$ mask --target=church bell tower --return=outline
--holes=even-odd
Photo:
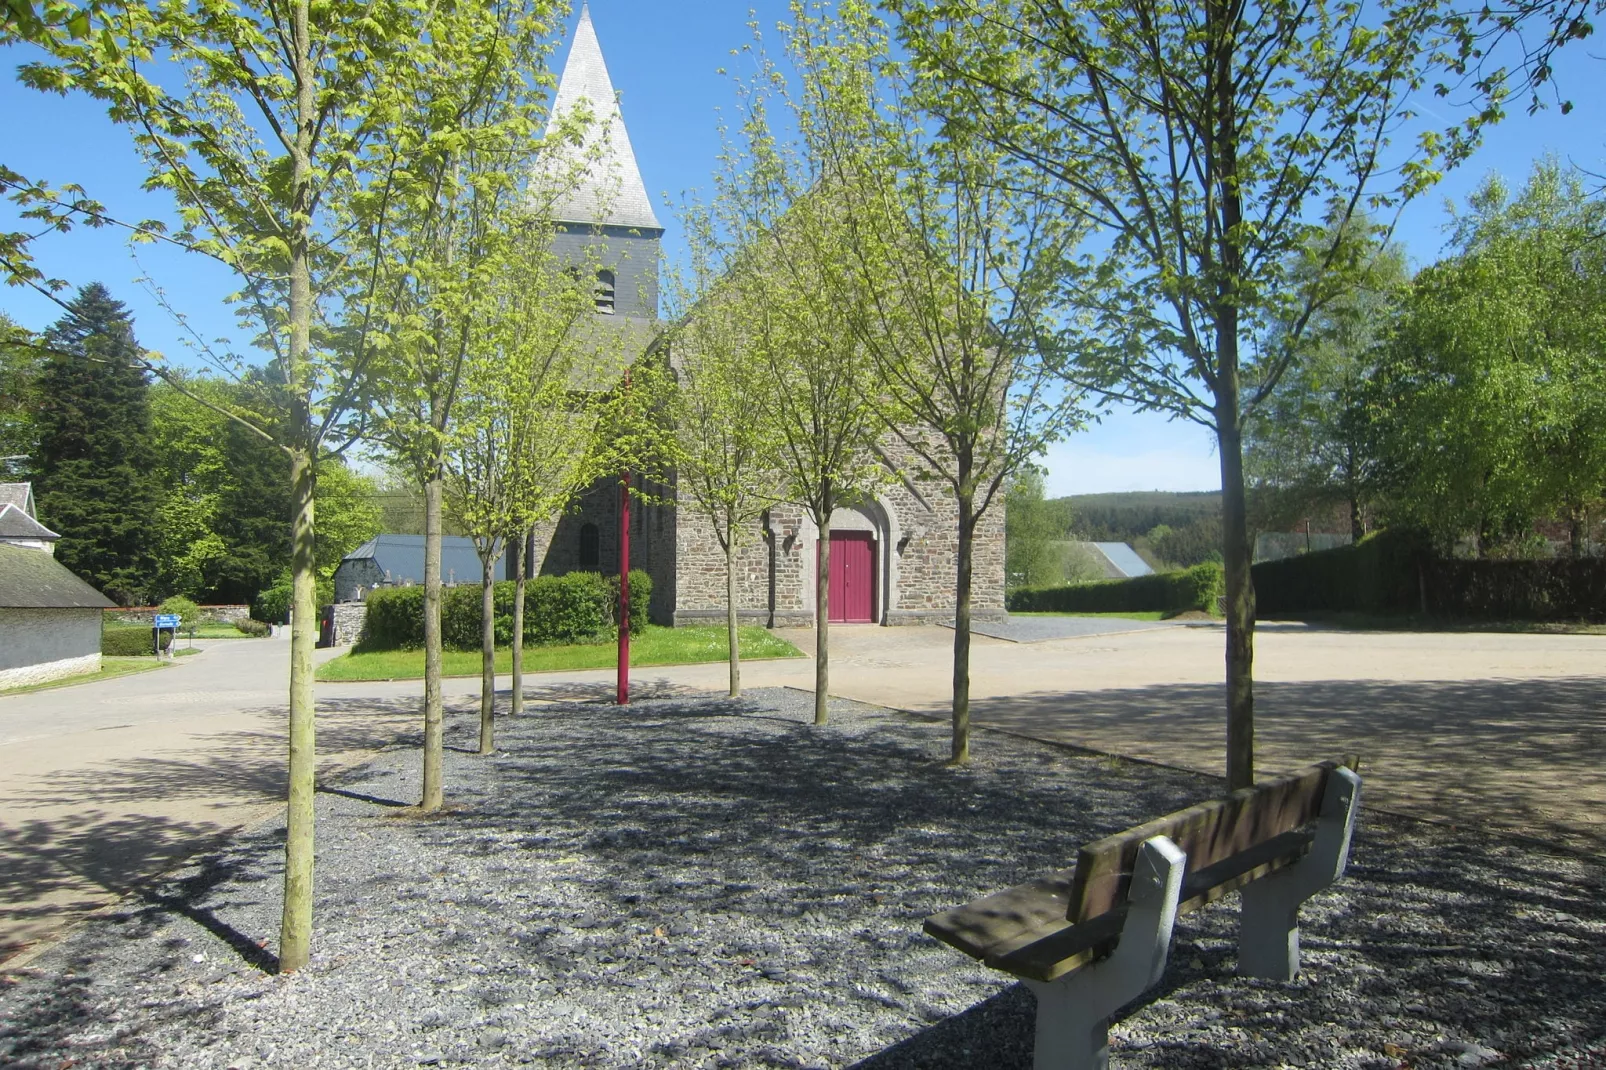
[[[642,179],[587,4],[581,12],[553,106],[548,132],[583,101],[591,117],[578,158],[586,161],[583,175],[554,202],[553,217],[559,232],[553,244],[558,256],[597,273],[597,314],[631,320],[656,320],[658,315],[658,269],[662,231]]]

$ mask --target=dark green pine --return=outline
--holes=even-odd
[[[39,520],[62,535],[55,556],[82,578],[123,604],[143,603],[151,594],[156,573],[157,519],[161,492],[155,481],[155,447],[148,405],[149,380],[139,360],[143,352],[134,337],[131,315],[102,284],[86,285],[68,307],[70,311],[47,332],[43,341],[51,350],[39,377],[39,445],[32,467]]]

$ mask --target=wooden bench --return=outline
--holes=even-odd
[[[992,967],[1020,978],[1037,994],[1035,1070],[1080,1070],[1106,1067],[1109,1016],[1157,983],[1164,971],[1175,917],[1240,890],[1239,972],[1252,976],[1288,981],[1299,971],[1298,910],[1303,902],[1338,879],[1345,869],[1359,798],[1360,777],[1335,763],[1328,762],[1189,808],[1081,847],[1075,866],[927,918],[924,931]]]

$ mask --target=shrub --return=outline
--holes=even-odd
[[[615,637],[616,581],[591,572],[576,572],[558,576],[539,576],[527,582],[524,630],[525,643],[530,645],[605,642]],[[368,594],[364,628],[356,648],[363,651],[414,648],[423,646],[423,587],[379,588]],[[467,584],[442,590],[442,643],[448,649],[475,650],[481,647],[482,588]],[[494,625],[498,647],[511,644],[515,582],[503,580],[493,587]],[[645,629],[652,584],[646,573],[632,569],[631,580],[632,616],[632,635]]]
[[[423,646],[423,618],[424,588],[420,586],[380,588],[370,591],[365,598],[366,608],[363,627],[356,646],[358,651],[405,649],[417,648]]]
[[[243,634],[254,637],[265,637],[271,634],[271,625],[252,619],[236,619],[234,623],[235,628]]]
[[[1425,540],[1408,533],[1381,531],[1367,536],[1356,544],[1253,565],[1252,573],[1256,596],[1257,616],[1262,618],[1289,613],[1350,611],[1367,612],[1411,611],[1422,607],[1421,569],[1428,555]]]
[[[289,622],[292,599],[292,577],[287,569],[272,586],[260,592],[253,601],[250,611],[252,619],[269,624],[285,624]],[[315,604],[320,607],[334,602],[334,587],[332,579],[320,577],[316,581]]]
[[[185,630],[189,630],[198,626],[202,621],[199,605],[184,596],[173,596],[163,601],[157,610],[163,614],[177,614],[180,618],[180,627]]]
[[[1224,586],[1222,566],[1215,563],[1204,563],[1189,569],[1127,579],[1044,588],[1025,588],[1009,593],[1006,608],[1018,612],[1149,612],[1178,613],[1193,610],[1217,613]]]
[[[153,656],[154,649],[151,626],[117,626],[103,626],[101,650],[103,655],[116,656]],[[165,652],[172,644],[173,631],[164,629],[160,634],[162,647]]]
[[[650,576],[642,570],[632,569],[629,574],[630,586],[630,631],[633,636],[642,634],[649,621],[649,608],[653,584]],[[616,629],[615,607],[619,604],[619,584],[617,575],[607,577],[609,621],[610,628]]]

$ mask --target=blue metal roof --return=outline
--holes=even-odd
[[[1096,542],[1091,544],[1100,551],[1124,577],[1129,578],[1154,574],[1153,568],[1140,557],[1129,544],[1122,542]]]
[[[343,560],[372,559],[387,576],[388,582],[395,584],[422,583],[424,578],[424,535],[378,535],[347,554]],[[443,583],[464,583],[477,581],[481,574],[481,564],[472,539],[462,536],[443,536],[441,572]],[[494,574],[497,579],[506,579],[506,560],[505,555],[496,564]]]

